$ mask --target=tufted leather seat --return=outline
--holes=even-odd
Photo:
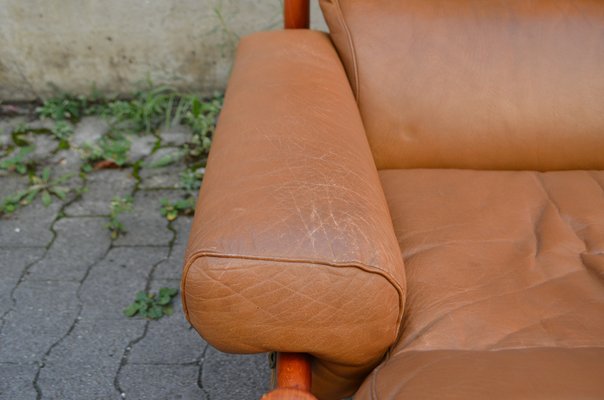
[[[604,2],[592,0],[483,1],[479,0],[322,0],[321,5],[331,33],[303,30],[259,33],[241,40],[202,186],[185,261],[182,284],[183,302],[188,319],[205,339],[223,351],[249,353],[270,351],[310,353],[313,357],[313,392],[323,400],[355,395],[355,399],[547,399],[604,398]]]
[[[454,399],[481,398],[600,398],[603,390],[604,274],[604,171],[571,171],[542,173],[521,171],[413,170],[383,170],[380,175],[405,263],[408,293],[402,335],[391,352],[389,359],[374,371],[359,393],[358,398],[450,398]]]

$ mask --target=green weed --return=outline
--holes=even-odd
[[[190,193],[196,193],[200,189],[202,180],[205,172],[205,168],[200,168],[198,169],[187,169],[180,174],[180,187],[184,190]]]
[[[64,201],[71,189],[62,185],[74,175],[72,174],[67,174],[55,179],[51,179],[51,171],[47,166],[40,175],[34,175],[30,177],[30,185],[25,189],[4,198],[0,203],[0,214],[9,214],[15,211],[21,206],[27,205],[34,201],[38,194],[41,198],[42,204],[47,207],[53,202],[52,198],[56,197]]]
[[[192,131],[193,135],[191,143],[189,147],[189,156],[196,158],[203,154],[208,152],[211,144],[211,138],[214,132],[216,121],[222,107],[223,97],[218,95],[207,101],[203,101],[198,97],[194,96],[190,96],[184,99],[184,112],[181,112],[183,116],[181,123],[190,127]]]
[[[65,144],[74,131],[72,125],[68,122],[63,120],[61,121],[56,121],[54,126],[51,128],[51,132],[56,139]]]
[[[93,168],[94,164],[101,161],[106,161],[111,163],[118,167],[124,166],[128,160],[128,153],[132,143],[125,137],[122,135],[110,134],[102,137],[94,143],[86,143],[80,147],[81,155],[85,162],[82,168],[84,172],[90,172]]]
[[[164,217],[169,221],[173,221],[180,215],[191,215],[194,213],[195,203],[195,199],[192,195],[183,199],[172,202],[166,199],[161,199],[161,205],[160,214]]]
[[[167,316],[172,315],[173,311],[172,303],[174,297],[178,294],[178,289],[174,288],[165,288],[160,288],[158,294],[152,293],[146,293],[143,291],[138,292],[133,303],[123,310],[123,314],[127,317],[134,317],[136,314],[146,318],[156,320],[161,318],[165,315]]]
[[[31,163],[28,161],[27,156],[34,151],[34,145],[29,145],[31,146],[20,147],[14,150],[12,155],[7,157],[0,161],[0,170],[14,171],[20,174],[26,174]]]
[[[110,118],[116,130],[124,131],[133,130],[140,133],[153,133],[160,125],[166,121],[166,114],[171,115],[175,94],[169,89],[165,87],[151,87],[137,92],[131,100],[116,100],[108,103],[104,111],[104,115]]]
[[[183,150],[178,150],[172,151],[153,161],[145,164],[145,167],[152,168],[162,168],[173,164],[181,160],[185,154]]]
[[[12,140],[14,144],[18,147],[25,147],[31,144],[25,137],[28,133],[32,131],[29,127],[25,122],[21,122],[12,130],[11,135]]]
[[[132,208],[132,197],[119,197],[115,196],[111,202],[110,209],[109,222],[105,225],[109,230],[111,234],[111,238],[114,240],[127,232],[119,218],[122,214],[131,210]]]
[[[66,120],[75,121],[79,120],[84,114],[87,108],[88,103],[86,98],[81,96],[77,97],[66,95],[62,95],[62,96],[44,101],[43,105],[36,109],[36,113],[41,117],[45,118],[49,118],[55,121],[62,121]]]
[[[182,124],[190,127],[194,137],[197,137],[197,144],[203,146],[203,152],[208,150],[216,119],[221,109],[223,100],[222,95],[217,95],[207,100],[203,99],[196,95],[188,94],[180,94],[165,87],[150,87],[136,93],[132,100],[117,100],[109,102],[103,110],[103,115],[111,120],[114,127],[117,131],[133,131],[151,134],[162,126],[168,127],[174,124]]]

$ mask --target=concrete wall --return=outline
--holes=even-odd
[[[256,31],[281,28],[282,1],[274,0],[0,0],[0,100],[26,100],[49,97],[60,92],[89,94],[93,85],[102,93],[115,94],[131,92],[137,83],[149,79],[158,84],[165,84],[181,89],[207,93],[223,89],[230,70],[234,49],[240,36]],[[313,0],[313,28],[326,29],[316,2]]]

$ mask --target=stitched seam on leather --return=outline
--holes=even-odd
[[[338,19],[345,32],[346,40],[351,55],[352,61],[354,85],[355,97],[357,103],[360,103],[360,95],[359,78],[357,61],[355,48],[349,28],[345,21],[339,0],[335,0]]]
[[[378,268],[355,261],[338,263],[307,259],[295,259],[272,257],[265,257],[217,253],[206,250],[202,250],[193,253],[187,257],[187,261],[183,272],[182,289],[182,298],[183,310],[188,321],[189,319],[189,314],[186,302],[186,297],[185,292],[188,275],[191,265],[200,258],[205,257],[210,257],[249,260],[290,263],[299,263],[320,265],[337,268],[353,267],[369,273],[380,275],[388,281],[394,288],[397,292],[399,299],[399,310],[396,323],[395,342],[399,336],[399,332],[402,320],[405,300],[403,290],[394,277],[389,273]]]
[[[189,315],[186,302],[186,294],[185,296],[186,283],[190,266],[192,263],[187,260],[184,267],[181,282],[181,301],[186,320],[190,322]]]

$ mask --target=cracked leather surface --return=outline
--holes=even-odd
[[[351,394],[365,377],[379,362],[398,334],[405,295],[405,278],[402,260],[388,208],[354,98],[344,70],[328,37],[322,33],[306,31],[285,31],[256,34],[243,40],[240,45],[211,152],[191,232],[182,284],[183,302],[189,320],[205,339],[223,351],[246,353],[272,351],[307,352],[316,357],[313,369],[313,391],[322,398],[331,399]]]
[[[355,90],[367,134],[378,168],[451,168],[532,170],[604,169],[604,2],[592,0],[483,1],[479,0],[322,0],[321,5],[333,39]]]
[[[413,399],[604,398],[604,171],[531,172],[448,170],[386,170],[379,172],[406,268],[408,296],[401,337],[386,362],[374,371],[357,395],[357,399]]]

